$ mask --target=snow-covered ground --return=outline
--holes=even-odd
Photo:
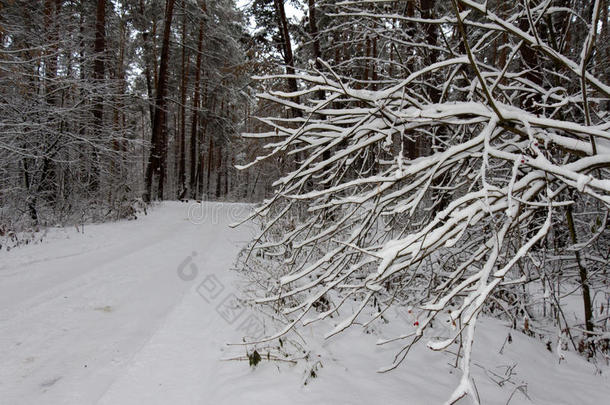
[[[417,347],[402,366],[391,373],[379,374],[376,370],[389,364],[400,345],[374,346],[379,337],[402,333],[405,322],[398,318],[367,333],[355,328],[328,341],[321,341],[322,325],[300,331],[312,355],[297,365],[264,361],[253,369],[245,362],[224,360],[246,352],[241,346],[226,346],[226,342],[238,342],[245,331],[255,332],[261,318],[249,309],[232,305],[236,272],[229,271],[238,252],[251,236],[251,228],[230,229],[227,225],[246,212],[248,206],[232,204],[205,204],[202,211],[189,211],[190,204],[164,203],[136,221],[86,226],[83,234],[75,229],[52,230],[45,242],[0,253],[0,404],[111,404],[273,404],[442,404],[459,381],[460,372],[453,367],[454,357]],[[602,375],[595,374],[596,367],[569,353],[560,365],[556,353],[547,352],[542,343],[510,330],[494,320],[483,320],[479,326],[473,366],[476,382],[483,404],[610,404],[610,370],[602,365]],[[509,331],[513,342],[504,344]]]

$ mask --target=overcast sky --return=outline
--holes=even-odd
[[[291,2],[286,2],[285,5],[286,13],[289,18],[297,17],[298,18],[303,15],[302,11],[298,10],[294,6],[289,3]],[[248,7],[252,1],[253,0],[236,0],[236,4],[240,9],[244,9]]]

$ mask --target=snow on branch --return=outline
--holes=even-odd
[[[411,346],[426,336],[432,349],[442,351],[459,340],[462,347],[462,381],[448,402],[452,403],[465,395],[477,398],[470,376],[470,359],[477,319],[500,289],[533,281],[521,268],[539,248],[575,198],[606,210],[610,209],[610,125],[607,115],[586,113],[587,108],[597,111],[610,95],[610,87],[583,61],[576,62],[548,43],[534,31],[545,15],[571,11],[549,6],[549,0],[530,10],[517,4],[502,15],[473,0],[456,0],[453,8],[439,6],[435,16],[395,16],[394,1],[341,2],[330,6],[329,18],[359,22],[361,18],[375,20],[378,27],[391,26],[398,30],[397,37],[419,36],[408,24],[436,27],[434,41],[422,56],[413,57],[412,71],[404,75],[394,70],[395,49],[389,44],[379,51],[373,67],[382,79],[364,86],[362,81],[350,80],[346,63],[324,60],[325,69],[315,74],[272,75],[259,78],[263,83],[295,78],[300,84],[298,91],[266,91],[258,99],[303,112],[299,117],[260,117],[270,130],[247,137],[272,138],[268,153],[256,162],[285,153],[295,161],[294,169],[275,182],[275,195],[254,213],[267,223],[251,250],[277,264],[278,271],[257,300],[262,304],[277,305],[290,322],[267,341],[284,335],[301,322],[307,325],[339,314],[341,321],[328,333],[329,337],[355,324],[376,320],[392,305],[411,304],[417,312],[417,325],[405,325],[405,335],[386,341],[409,340],[388,370],[399,365]],[[583,60],[591,51],[594,34],[590,31],[583,44]],[[501,51],[491,50],[485,43],[503,38]],[[358,301],[353,310],[346,307],[347,299]],[[446,52],[430,55],[437,46],[444,46]]]

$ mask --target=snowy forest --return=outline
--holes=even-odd
[[[211,303],[219,286],[237,285],[236,298],[226,313],[251,311],[255,323],[237,322],[231,333],[205,334],[218,345],[229,343],[225,367],[250,367],[248,396],[279,371],[301,367],[301,383],[311,389],[334,373],[327,343],[340,338],[347,357],[384,352],[383,364],[371,371],[376,378],[356,377],[353,388],[324,384],[323,401],[312,397],[297,403],[359,404],[370,401],[337,396],[340,391],[383,389],[387,403],[601,403],[610,395],[610,3],[607,0],[0,0],[0,291],[20,299],[56,277],[64,286],[82,276],[71,261],[19,276],[20,268],[166,232],[149,256],[167,259],[172,278],[151,278],[149,298],[142,298],[142,312],[164,314],[143,303],[164,294],[162,284],[176,292],[214,266],[216,278],[193,289]],[[435,364],[440,380],[423,379],[421,386],[444,387],[440,394],[421,395],[391,378],[417,362]],[[519,368],[532,367],[531,380],[519,383],[513,368],[494,372],[480,365],[506,348],[523,356]],[[19,367],[0,372],[0,403],[44,403],[44,397],[17,395],[9,376]],[[544,355],[557,373],[556,396],[540,392],[532,382],[547,370],[532,359]],[[249,401],[219,393],[214,403],[277,403],[266,400],[292,384],[286,380]],[[49,403],[89,403],[64,401],[74,388],[54,394],[69,373],[54,380],[40,375]],[[202,403],[152,388],[150,403]],[[80,304],[112,314],[115,306],[85,293]],[[105,397],[106,403],[134,403],[117,382]],[[0,323],[3,332],[16,322],[7,297]],[[108,279],[108,289],[137,276],[116,275]],[[561,378],[591,386],[562,391]],[[368,361],[349,363],[351,370],[369,369]],[[125,269],[146,267],[144,262],[120,262]],[[200,223],[193,224],[192,210],[205,210]],[[190,219],[188,231],[169,228]]]

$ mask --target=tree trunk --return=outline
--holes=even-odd
[[[203,200],[207,197],[204,194],[204,164],[206,159],[204,159],[204,139],[207,129],[207,122],[203,115],[201,115],[199,121],[199,125],[200,129],[197,135],[197,140],[199,147],[197,151],[199,156],[200,164],[198,165],[197,178],[197,189],[198,195],[200,195]],[[202,97],[202,106],[207,99],[207,86],[205,86],[204,91]]]
[[[95,30],[94,51],[94,65],[93,78],[96,91],[96,95],[93,104],[93,125],[94,137],[99,140],[102,136],[104,112],[103,97],[102,90],[105,77],[105,49],[106,45],[105,36],[105,18],[106,0],[98,0],[97,4]],[[91,190],[95,191],[99,188],[100,166],[99,158],[94,150],[92,163],[93,169]]]
[[[98,0],[97,2],[95,39],[94,44],[94,50],[95,56],[93,77],[96,85],[100,86],[104,80],[105,72],[105,39],[105,16],[106,0]],[[103,117],[103,101],[99,93],[98,93],[93,112],[96,128],[97,129],[101,128]]]
[[[436,44],[438,34],[437,32],[437,24],[424,24],[425,39],[426,45],[435,46]],[[434,18],[434,9],[436,0],[421,0],[421,14],[423,19],[430,19]],[[441,91],[436,87],[433,81],[430,88],[430,99],[433,103],[437,103],[440,101]],[[427,61],[428,65],[436,63],[438,58],[438,52],[433,49],[427,49]]]
[[[146,173],[146,177],[145,181],[146,189],[144,196],[144,200],[149,202],[151,198],[153,178],[156,171],[159,180],[157,192],[157,198],[162,200],[163,196],[164,169],[165,163],[163,160],[166,153],[166,144],[163,131],[164,116],[166,107],[167,75],[169,51],[169,40],[175,0],[167,0],[166,3],[163,38],[156,96],[155,103],[150,152]]]
[[[116,77],[119,83],[118,92],[115,98],[117,107],[114,111],[113,121],[114,125],[114,129],[122,134],[125,126],[125,115],[123,98],[126,90],[125,69],[125,54],[127,39],[127,30],[125,17],[123,14],[120,18],[120,31],[119,54],[116,70]],[[126,146],[123,142],[119,142],[115,140],[113,144],[115,151],[125,151]]]
[[[211,136],[209,136],[208,159],[207,165],[206,188],[208,196],[211,195],[211,172],[212,170],[214,145],[213,140]]]
[[[583,301],[585,320],[585,327],[587,331],[592,332],[593,330],[593,313],[588,277],[588,273],[586,268],[582,262],[579,251],[575,250],[574,252],[579,271],[581,282],[581,287],[583,295]],[[578,242],[572,212],[571,206],[568,206],[566,213],[567,223],[571,239],[575,246]]]
[[[192,116],[190,142],[190,189],[192,198],[197,198],[197,159],[198,153],[197,134],[198,116],[200,97],[200,92],[201,70],[204,29],[204,19],[202,18],[200,22],[198,39],[197,42],[197,52],[195,72],[194,93],[192,104]],[[205,2],[202,8],[202,12],[205,12]]]
[[[280,31],[282,39],[282,44],[285,67],[288,75],[295,75],[294,59],[290,37],[284,4],[284,0],[274,0],[274,4],[276,9],[278,21],[278,27]],[[288,89],[291,92],[296,92],[298,89],[296,78],[292,77],[287,79]],[[292,108],[292,117],[301,117],[301,111],[296,108]],[[294,101],[295,103],[299,102],[298,96]]]
[[[316,0],[308,0],[309,14],[309,18],[310,34],[313,40],[312,44],[313,48],[313,53],[315,66],[318,71],[322,71],[321,55],[321,51],[319,33],[317,24],[316,9]],[[326,99],[324,90],[318,90],[316,93],[316,97],[320,100]],[[327,160],[331,158],[330,150],[323,151],[322,159]],[[326,187],[330,187],[330,184],[327,184]]]
[[[217,201],[221,196],[221,181],[222,165],[224,164],[223,159],[223,155],[222,144],[219,144],[217,148],[217,152],[216,173],[216,187],[215,194]]]
[[[524,44],[520,47],[519,51],[522,57],[522,61],[524,65],[524,76],[526,79],[539,86],[542,86],[542,77],[540,73],[542,71],[538,67],[539,62],[537,54],[535,50],[526,44]],[[525,109],[535,114],[541,113],[541,108],[538,104],[542,102],[539,92],[521,101]],[[521,17],[519,21],[519,28],[525,32],[528,32],[530,28],[530,24],[527,17]]]
[[[313,41],[312,43],[313,49],[314,63],[317,70],[322,70],[322,64],[320,60],[321,56],[321,52],[320,41],[317,23],[316,11],[316,7],[315,0],[308,0],[309,13],[309,17],[310,33]],[[324,91],[321,90],[318,95],[324,97]]]
[[[57,60],[58,54],[57,44],[59,32],[56,22],[59,17],[59,13],[61,6],[60,0],[45,0],[44,5],[44,23],[47,40],[51,44],[46,50],[46,54],[44,60],[45,65],[44,86],[44,94],[46,102],[51,111],[58,105],[57,88]],[[57,190],[55,165],[49,156],[56,152],[55,148],[59,139],[54,140],[50,139],[51,145],[47,144],[44,158],[42,160],[39,179],[36,185],[36,194],[42,193],[45,199],[54,205],[56,201]],[[54,126],[49,116],[49,127]],[[31,179],[31,183],[34,183],[34,179]],[[48,142],[48,139],[42,142]]]
[[[187,79],[189,67],[188,58],[186,50],[186,25],[186,1],[183,0],[182,4],[183,8],[182,35],[182,69],[181,92],[180,119],[179,145],[178,168],[178,199],[184,198],[186,191],[186,176],[185,172],[186,168],[185,143],[186,133],[186,96],[188,81]]]

